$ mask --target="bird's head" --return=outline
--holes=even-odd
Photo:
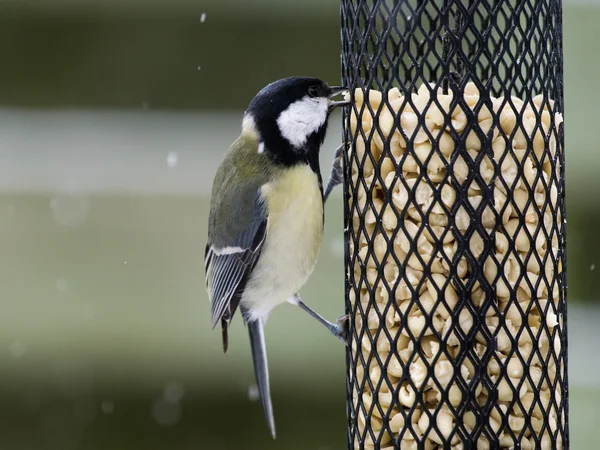
[[[292,153],[299,157],[303,153],[318,151],[325,137],[329,115],[335,107],[347,105],[345,101],[335,101],[331,98],[346,90],[344,88],[330,86],[320,79],[304,77],[291,77],[276,81],[266,86],[254,97],[245,113],[243,127],[248,128],[253,128],[257,133],[266,151],[279,155]]]

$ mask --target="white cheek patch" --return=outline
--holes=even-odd
[[[280,115],[277,120],[277,123],[282,136],[294,146],[298,148],[302,147],[306,142],[308,137],[322,127],[327,118],[328,108],[328,101],[324,98],[313,98],[306,96],[301,100],[294,102],[285,110]]]

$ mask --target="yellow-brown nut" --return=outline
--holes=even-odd
[[[361,128],[362,132],[368,136],[370,131],[373,127],[373,122],[374,118],[372,114],[377,112],[377,108],[372,108],[374,113],[372,113],[368,106],[357,105],[351,108],[350,117],[350,129],[353,136],[357,133],[357,127],[360,120]],[[360,130],[358,133],[360,134]]]
[[[542,103],[544,103],[543,111],[548,111],[548,106],[550,106],[550,110],[554,108],[554,100],[546,98],[545,98],[544,94],[538,94],[532,98],[532,103],[536,106],[538,110],[541,109]]]
[[[390,428],[393,433],[397,434],[404,428],[405,420],[404,416],[402,413],[398,413],[393,416],[392,417],[389,424]]]
[[[393,135],[389,142],[390,149],[393,159],[396,164],[400,163],[405,152],[406,148],[406,142],[400,133],[396,131]],[[407,171],[409,167],[410,169],[410,164],[406,162],[402,164],[403,170]],[[405,166],[408,168],[404,169],[404,167]]]
[[[443,244],[452,243],[455,239],[452,231],[440,226],[431,226],[424,229],[424,234],[428,241],[433,244],[437,242],[441,239]],[[445,200],[443,196],[444,203],[451,207],[453,203],[449,197]],[[451,195],[448,193],[449,196]],[[444,196],[444,194],[441,195]]]
[[[359,421],[358,428],[361,435],[365,428],[367,428],[373,431],[379,448],[379,444],[383,445],[387,444],[392,440],[392,436],[385,430],[381,430],[381,421],[372,415],[368,418],[365,418],[361,410],[358,415]],[[367,432],[364,441],[365,445],[374,446],[375,444],[371,435],[371,433]]]
[[[517,122],[516,115],[508,103],[500,110],[500,116],[499,120],[501,127],[506,135],[510,137],[512,133],[515,128]]]
[[[394,308],[389,308],[385,314],[375,308],[370,309],[368,314],[367,325],[370,330],[378,329],[381,325],[383,321],[390,330],[400,321]]]
[[[455,148],[455,143],[451,136],[447,131],[438,135],[438,147],[440,151],[444,156],[449,157],[453,152]]]
[[[452,320],[449,316],[445,321],[444,326],[442,333],[443,336],[447,336],[447,342],[449,346],[456,346],[460,345],[460,340],[457,335],[453,327]],[[472,329],[473,323],[473,317],[470,312],[466,309],[462,309],[459,314],[459,322],[458,327],[461,331],[462,335],[466,335]]]
[[[465,113],[458,105],[453,111],[451,115],[452,117],[451,123],[453,128],[457,133],[463,131],[467,123],[467,118]]]
[[[406,140],[412,140],[413,143],[421,143],[427,141],[427,135],[424,129],[419,124],[418,116],[414,112],[406,111],[400,114],[400,126],[404,135]]]
[[[427,375],[427,368],[423,362],[419,357],[415,357],[409,365],[409,373],[412,381],[417,389],[421,389]]]
[[[372,89],[368,89],[367,92],[367,101],[373,108],[377,108],[380,104],[382,100],[382,92]],[[364,104],[364,91],[360,88],[356,88],[354,92],[354,100],[355,104],[360,105]],[[344,98],[349,99],[347,96],[348,94]]]
[[[453,309],[457,302],[458,298],[456,291],[452,285],[444,275],[440,274],[432,274],[427,280],[426,284],[428,292],[436,302],[441,296],[445,301],[449,308]]]
[[[383,104],[382,108],[376,120],[378,127],[382,134],[382,138],[384,139],[389,137],[394,127],[395,118],[404,100],[399,98],[392,101]]]
[[[392,87],[387,93],[387,97],[389,102],[391,102],[397,99],[403,99],[403,97],[400,91],[397,87]]]
[[[406,180],[406,182],[408,189],[398,180],[393,188],[392,199],[395,206],[400,213],[407,206],[409,199],[409,189],[412,189],[415,183],[415,179]],[[396,174],[390,174],[386,180],[386,185],[390,178],[394,178]]]
[[[400,361],[396,355],[392,354],[385,369],[388,377],[392,380],[394,380],[394,384],[397,385],[400,378],[404,376],[404,366],[400,362]],[[377,379],[371,379],[376,383],[380,381],[381,377]]]
[[[496,232],[495,235],[496,245],[496,249],[498,253],[503,254],[507,252],[509,247],[508,240],[505,235],[501,232]]]
[[[454,424],[454,418],[448,409],[441,409],[435,418],[436,428],[431,428],[426,437],[439,445],[444,445],[444,444],[453,432]],[[434,410],[430,410],[429,413],[423,413],[420,418],[418,423],[420,430],[427,430],[430,425],[430,415],[433,415]],[[449,442],[453,445],[459,444],[459,436],[455,433]],[[439,430],[440,435],[436,429]]]
[[[451,96],[438,94],[435,98],[434,96],[432,103],[429,107],[426,112],[426,118],[430,120],[434,125],[436,127],[441,127],[445,122],[445,117],[449,116],[448,112],[450,108],[450,105],[452,98]]]
[[[416,400],[416,395],[413,389],[407,384],[405,384],[399,389],[398,396],[400,404],[404,406],[409,408],[413,406]]]
[[[387,180],[386,179],[390,174],[395,175],[396,166],[395,165],[392,161],[392,160],[388,158],[384,158],[381,162],[380,169],[380,175],[383,180]]]
[[[414,153],[418,162],[424,167],[426,167],[428,172],[436,173],[440,171],[446,167],[446,163],[442,160],[438,153],[434,151],[431,142],[427,141],[414,145]]]
[[[396,300],[404,300],[412,298],[413,292],[417,291],[416,287],[422,277],[423,272],[413,268],[409,266],[405,266],[405,276],[401,278],[396,289]],[[411,285],[412,289],[407,286]],[[425,286],[421,289],[424,290]]]

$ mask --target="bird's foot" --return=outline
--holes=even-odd
[[[330,174],[326,187],[324,194],[325,201],[336,186],[342,183],[344,178],[343,167],[343,152],[345,148],[344,144],[341,144],[336,150],[334,157]]]
[[[337,319],[336,323],[331,331],[337,338],[347,346],[349,341],[349,332],[350,316],[347,314],[341,316]]]
[[[296,294],[289,299],[288,302],[298,306],[323,325],[336,337],[345,344],[347,345],[349,333],[349,315],[343,315],[337,319],[336,323],[331,323],[303,302],[298,294]]]

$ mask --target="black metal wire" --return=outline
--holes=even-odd
[[[350,449],[398,449],[569,448],[568,414],[564,128],[557,113],[563,113],[562,0],[341,0],[342,83],[364,96],[362,104],[352,93],[354,104],[344,116],[344,136],[349,152],[344,154],[345,198],[346,311],[351,315],[350,343],[347,354],[348,445]],[[400,113],[415,111],[418,125],[408,133]],[[427,114],[436,109],[442,112],[444,122],[433,127]],[[441,141],[445,135],[451,138],[455,150],[444,156]],[[394,112],[392,130],[384,129],[381,119],[389,110]],[[464,130],[453,122],[453,110],[465,114]],[[427,84],[425,106],[412,95]],[[431,189],[430,204],[419,204],[419,194]],[[465,89],[480,92],[474,104],[469,105]],[[517,125],[508,133],[503,122],[513,114]],[[424,256],[419,249],[426,236],[432,253]],[[402,99],[391,101],[387,92],[398,87]],[[383,94],[379,105],[367,101],[377,90]],[[438,173],[426,170],[439,159],[444,165]],[[455,201],[444,203],[445,188],[455,193]],[[420,141],[431,143],[430,152],[424,157]],[[410,326],[414,314],[421,318],[423,327]],[[477,121],[489,112],[488,128]],[[441,105],[445,94],[453,95],[449,104]],[[394,139],[406,142],[400,153]],[[404,249],[397,243],[409,235]],[[510,180],[506,167],[515,167]],[[483,173],[481,166],[491,167],[491,173]],[[478,251],[472,250],[473,242],[481,243]],[[449,365],[451,374],[440,375]],[[439,325],[446,314],[443,330]]]

